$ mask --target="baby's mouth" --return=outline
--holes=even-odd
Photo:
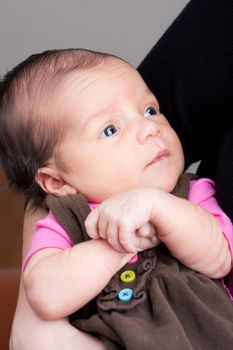
[[[169,156],[169,152],[166,148],[165,150],[159,151],[153,159],[152,157],[152,159],[148,164],[147,166],[151,165],[160,161]]]

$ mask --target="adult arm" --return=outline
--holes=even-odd
[[[82,349],[93,350],[91,349],[101,350],[105,349],[104,345],[98,339],[80,331],[71,326],[66,318],[53,321],[46,321],[39,318],[30,306],[25,295],[24,289],[21,281],[16,311],[12,327],[10,342],[10,350],[72,350]],[[34,231],[35,222],[40,218],[44,216],[45,213],[41,209],[31,214],[27,211],[25,215],[24,227],[23,250],[23,260],[24,260],[30,244],[31,237]]]

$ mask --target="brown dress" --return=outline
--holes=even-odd
[[[138,254],[138,260],[127,264],[113,276],[110,282],[98,296],[82,309],[70,316],[70,321],[75,327],[94,334],[102,338],[109,350],[121,349],[138,350],[233,350],[233,304],[218,280],[213,280],[202,274],[189,269],[175,259],[163,244],[145,251]],[[74,242],[76,244],[88,239],[84,226],[84,221],[90,210],[87,203],[83,197],[79,195],[57,198],[48,195],[47,204],[60,223],[70,235]],[[187,199],[189,187],[190,175],[184,174],[179,181],[173,194]]]

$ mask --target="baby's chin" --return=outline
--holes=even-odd
[[[178,174],[178,175],[172,178],[167,179],[167,181],[165,181],[159,185],[158,185],[157,189],[158,188],[166,192],[171,193],[175,188],[179,178],[181,174]]]

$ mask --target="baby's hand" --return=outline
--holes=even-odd
[[[150,189],[146,188],[140,188],[113,197],[105,201],[89,214],[85,223],[86,229],[89,236],[94,239],[102,238],[107,240],[114,249],[121,252],[135,253],[158,245],[160,241],[157,236],[155,227],[150,222],[151,207],[150,194],[151,196]]]

